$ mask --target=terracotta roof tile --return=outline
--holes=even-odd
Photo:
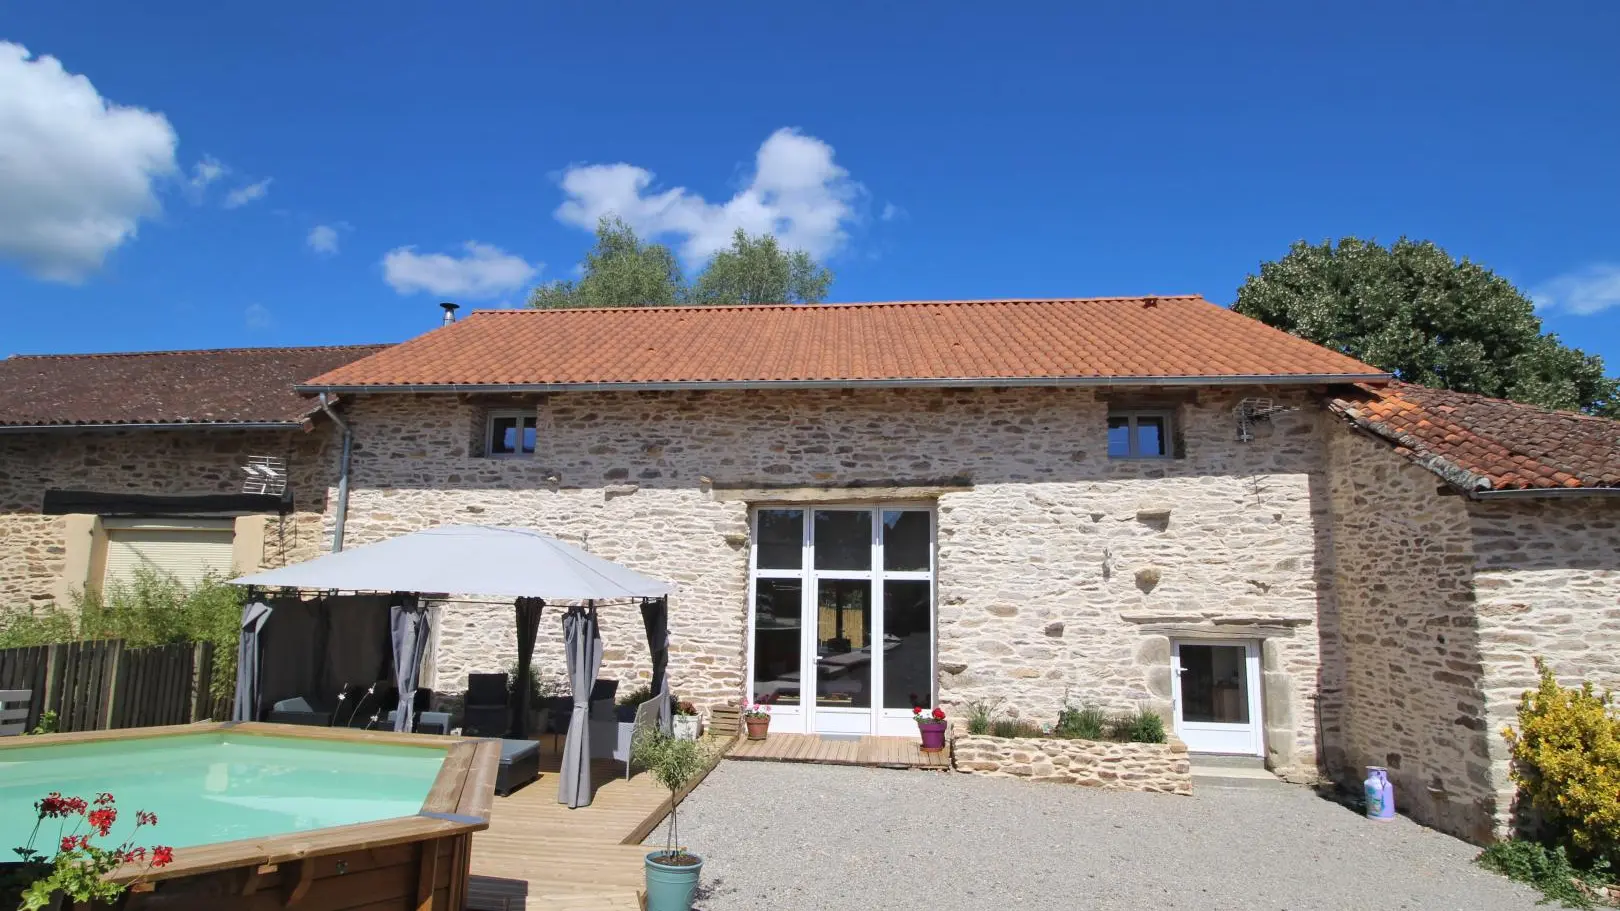
[[[881,383],[1006,380],[1024,382],[1085,379],[1266,377],[1379,377],[1381,371],[1193,296],[1171,297],[612,309],[476,311],[465,319],[312,379],[306,388],[348,388],[524,385],[541,387]]]
[[[1335,399],[1329,407],[1353,423],[1394,443],[1398,451],[1466,491],[1538,488],[1620,488],[1620,421],[1543,408],[1510,401],[1401,383],[1378,387],[1360,386],[1357,393]]]
[[[293,391],[293,385],[314,375],[385,349],[383,345],[227,349],[82,355],[41,355],[13,356],[0,361],[0,426],[35,426],[109,424],[194,424],[299,423],[313,407],[310,398]]]

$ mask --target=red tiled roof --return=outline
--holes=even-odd
[[[612,387],[667,388],[713,385],[996,382],[1175,380],[1217,382],[1228,378],[1374,380],[1383,372],[1194,296],[1030,301],[982,301],[553,310],[476,311],[467,318],[310,380],[302,389],[378,389],[382,387]]]
[[[1620,421],[1561,411],[1482,396],[1401,383],[1376,388],[1361,386],[1358,395],[1339,397],[1329,407],[1356,425],[1391,441],[1402,454],[1432,470],[1457,487],[1470,491],[1516,489],[1620,488]]]
[[[312,401],[291,388],[299,381],[384,349],[383,345],[227,349],[107,354],[13,356],[0,361],[0,426],[50,426],[127,424],[298,424],[312,408]]]

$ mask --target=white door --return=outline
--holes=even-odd
[[[912,705],[931,706],[934,697],[933,514],[927,507],[898,505],[877,507],[766,507],[755,510],[750,628],[750,697],[770,706],[771,730],[792,733],[915,735]]]
[[[1191,752],[1251,755],[1264,755],[1261,721],[1259,651],[1254,642],[1173,641],[1173,664],[1174,728]]]

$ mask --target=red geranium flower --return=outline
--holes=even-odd
[[[172,848],[168,846],[153,846],[152,851],[152,860],[151,862],[153,867],[163,867],[172,863],[173,857]]]
[[[98,806],[108,806],[113,804],[115,800],[112,794],[105,792],[100,792],[93,802]]]
[[[104,807],[90,812],[88,818],[89,823],[101,836],[106,836],[109,832],[117,818],[117,810],[110,808]]]
[[[77,836],[67,836],[62,839],[60,845],[60,850],[64,852],[70,852],[81,849],[87,849],[89,844],[87,835],[79,835]]]
[[[932,711],[932,717],[937,720],[945,720],[946,715],[942,708],[936,708]]]
[[[137,826],[148,825],[156,825],[158,821],[157,814],[148,811],[140,810],[137,813]]]

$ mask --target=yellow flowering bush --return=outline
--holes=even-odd
[[[1537,659],[1540,685],[1522,696],[1518,712],[1518,730],[1509,727],[1502,731],[1511,749],[1514,780],[1534,808],[1560,829],[1577,851],[1601,859],[1620,862],[1620,720],[1609,692],[1597,693],[1589,681],[1577,689],[1560,686],[1548,665]]]

